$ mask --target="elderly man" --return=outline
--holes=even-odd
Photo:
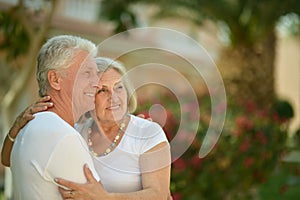
[[[48,40],[42,47],[38,55],[36,76],[39,86],[39,95],[42,96],[50,95],[54,106],[47,111],[35,114],[35,118],[28,123],[20,132],[14,142],[14,136],[9,133],[6,139],[14,143],[11,156],[11,166],[14,188],[14,199],[35,200],[50,200],[63,199],[59,193],[54,178],[61,177],[85,184],[86,180],[83,171],[84,164],[88,164],[94,175],[99,180],[98,176],[95,172],[92,160],[85,142],[80,135],[74,128],[74,124],[82,114],[89,110],[93,109],[94,91],[94,87],[98,82],[96,65],[91,54],[96,48],[94,44],[88,40],[73,36],[64,35],[62,36],[56,36]]]

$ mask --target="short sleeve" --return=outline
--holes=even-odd
[[[63,138],[56,146],[49,160],[45,170],[45,174],[53,179],[56,178],[61,178],[75,182],[80,183],[86,183],[87,181],[84,175],[83,168],[84,164],[87,164],[91,170],[96,180],[99,181],[99,177],[94,167],[92,158],[88,151],[87,147],[85,146],[84,141],[79,138],[81,136],[73,134],[74,135],[69,135]]]
[[[151,126],[147,127],[147,131],[145,131],[146,135],[144,135],[144,139],[141,151],[142,154],[146,152],[157,145],[163,142],[168,142],[167,138],[162,128],[157,124],[153,122],[152,122],[153,124]]]

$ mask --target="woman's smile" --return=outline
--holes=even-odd
[[[112,110],[117,110],[121,108],[121,105],[120,104],[117,104],[110,106],[105,109]]]

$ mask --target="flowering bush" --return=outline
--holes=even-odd
[[[273,170],[276,166],[283,153],[285,152],[288,126],[288,120],[292,115],[291,107],[285,102],[280,102],[271,109],[267,110],[258,109],[254,104],[248,103],[249,104],[230,105],[227,109],[227,115],[226,120],[222,134],[217,143],[209,154],[201,160],[198,155],[202,140],[206,133],[209,124],[210,114],[210,102],[208,96],[199,98],[201,113],[200,123],[198,120],[200,125],[196,136],[185,153],[172,164],[171,186],[171,190],[174,200],[185,199],[190,200],[197,199],[252,199],[253,189],[255,185],[266,181]],[[164,128],[170,140],[177,134],[180,119],[180,110],[175,99],[168,96],[168,98],[161,98],[155,102],[164,106],[168,117],[166,122]],[[186,105],[185,112],[181,114],[189,118],[193,119],[193,110],[195,105]],[[138,112],[148,109],[152,103],[143,102],[142,106]]]

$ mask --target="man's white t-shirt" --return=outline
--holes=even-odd
[[[142,189],[142,181],[141,176],[142,174],[139,161],[141,155],[160,143],[168,141],[164,132],[161,127],[157,123],[146,120],[136,116],[130,115],[130,120],[126,130],[118,146],[110,153],[105,156],[93,156],[94,165],[104,187],[108,192],[121,193],[132,192],[137,191]],[[87,138],[86,130],[91,124],[88,120],[84,127],[75,127],[80,131],[84,138]]]
[[[20,132],[13,147],[11,155],[11,166],[13,181],[14,200],[57,200],[62,199],[57,186],[54,180],[56,178],[62,178],[80,183],[85,183],[86,179],[83,172],[83,168],[84,164],[88,164],[93,173],[95,178],[99,181],[99,178],[94,168],[92,159],[89,153],[88,148],[86,143],[79,133],[71,126],[63,120],[56,114],[52,112],[42,112],[35,114],[35,118],[27,124]]]

